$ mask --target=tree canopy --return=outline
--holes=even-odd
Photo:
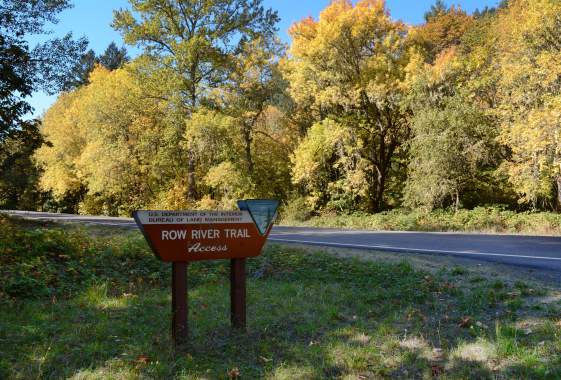
[[[392,18],[383,0],[334,0],[317,16],[295,22],[290,29],[291,43],[285,46],[276,35],[278,15],[259,0],[130,0],[131,8],[115,12],[113,26],[124,35],[126,43],[142,48],[141,54],[130,61],[125,50],[112,43],[102,55],[87,51],[59,83],[70,84],[44,116],[39,134],[23,127],[5,146],[3,173],[13,173],[16,167],[29,173],[24,179],[0,178],[0,203],[49,203],[84,212],[127,215],[136,208],[234,208],[236,198],[273,197],[298,206],[304,215],[315,212],[376,212],[398,207],[427,209],[472,207],[497,203],[515,210],[550,209],[561,210],[561,157],[559,146],[561,118],[561,6],[557,0],[511,0],[472,14],[439,0],[426,12],[424,24],[410,26]],[[14,64],[2,80],[12,80],[21,90],[6,84],[0,89],[13,95],[4,104],[2,111],[14,120],[26,113],[25,95],[44,82],[40,73],[31,76]],[[69,4],[61,1],[43,3],[54,11],[35,21],[22,17],[24,30],[35,30]]]

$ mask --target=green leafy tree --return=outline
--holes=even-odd
[[[37,206],[34,202],[42,202],[37,183],[39,171],[34,167],[31,156],[43,141],[38,131],[39,120],[31,120],[29,113],[33,111],[27,99],[35,91],[43,90],[51,94],[62,88],[66,76],[85,49],[87,43],[86,39],[73,40],[70,33],[62,38],[52,39],[33,47],[28,44],[28,36],[48,34],[48,25],[57,22],[57,14],[70,6],[69,0],[48,0],[25,1],[3,0],[0,4],[0,207],[23,208],[32,209]]]
[[[443,15],[447,13],[448,12],[448,8],[444,2],[443,0],[436,0],[436,2],[432,5],[431,6],[429,11],[425,12],[424,17],[424,18],[427,23],[438,17]]]
[[[369,163],[367,159],[361,157],[362,143],[354,131],[330,119],[326,119],[321,122],[314,124],[296,149],[291,159],[293,165],[292,174],[292,180],[306,190],[306,199],[309,207],[314,208],[326,207],[340,211],[352,209],[368,198],[369,190],[366,177]]]
[[[36,150],[45,142],[36,122],[28,122],[22,124],[18,130],[11,133],[3,142],[3,148],[0,152],[0,207],[10,209],[18,209],[33,210],[45,200],[46,195],[41,192],[38,185],[38,180],[41,173],[32,158]]]
[[[63,87],[63,91],[69,91],[77,88],[81,86],[89,83],[89,77],[96,65],[99,61],[95,54],[94,50],[90,49],[86,53],[82,55],[79,62],[75,65],[72,71],[69,75]]]
[[[71,5],[68,0],[45,0],[29,1],[3,0],[0,4],[0,142],[12,131],[17,130],[24,121],[24,118],[32,109],[26,99],[34,91],[43,89],[51,94],[60,89],[67,74],[84,49],[87,43],[85,39],[74,41],[70,33],[62,38],[50,40],[33,48],[29,47],[26,37],[46,33],[46,24],[57,22],[57,14]]]
[[[262,0],[214,0],[192,1],[160,0],[130,0],[133,10],[122,10],[115,12],[114,27],[122,32],[127,43],[142,45],[147,60],[152,61],[151,69],[165,71],[169,81],[175,83],[173,98],[179,110],[178,116],[187,119],[195,112],[198,107],[209,103],[211,91],[226,81],[231,68],[233,54],[237,53],[245,42],[257,38],[269,39],[275,34],[278,17],[275,11],[263,8]],[[188,189],[185,195],[193,201],[197,196],[196,168],[197,160],[191,141],[186,143]]]
[[[124,47],[118,48],[115,42],[111,42],[106,49],[103,54],[100,55],[98,59],[100,64],[106,68],[110,70],[115,70],[121,68],[126,63],[130,61],[130,59],[128,56],[126,48]]]
[[[68,91],[72,90],[89,83],[89,77],[96,65],[101,65],[110,70],[114,70],[120,68],[130,60],[125,47],[119,48],[117,46],[114,42],[111,42],[103,54],[98,57],[92,48],[82,55],[79,62],[74,67],[68,77],[64,85],[63,90]]]

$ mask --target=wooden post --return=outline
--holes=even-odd
[[[172,265],[172,336],[176,348],[183,345],[187,342],[188,332],[188,312],[187,299],[188,295],[187,282],[187,262],[173,262]]]
[[[231,305],[231,321],[232,327],[244,329],[246,328],[246,274],[245,267],[246,261],[245,257],[240,259],[231,259],[230,285]]]

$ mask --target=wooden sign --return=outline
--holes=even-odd
[[[186,342],[188,333],[187,324],[187,264],[192,261],[224,259],[230,259],[231,271],[230,277],[231,285],[231,322],[234,327],[245,328],[246,322],[246,290],[245,259],[259,255],[271,230],[279,202],[275,200],[238,200],[239,211],[165,211],[143,210],[135,211],[133,215],[136,222],[156,256],[163,261],[172,263],[172,334],[176,347]]]
[[[192,261],[254,257],[259,255],[270,231],[270,226],[261,234],[248,209],[241,211],[136,211],[133,216],[157,257],[166,262],[187,262]]]

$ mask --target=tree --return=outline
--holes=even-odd
[[[425,50],[428,62],[433,62],[440,53],[453,46],[459,45],[463,36],[472,25],[474,18],[458,7],[454,7],[447,8],[442,1],[437,1],[437,3],[431,7],[431,11],[425,14],[426,23],[414,29],[411,38],[414,42]]]
[[[509,175],[510,181],[519,195],[521,203],[530,204],[533,208],[542,207],[551,207],[561,210],[561,153],[559,142],[561,134],[561,64],[561,3],[553,0],[512,0],[500,13],[496,26],[499,71],[500,79],[498,89],[500,102],[497,109],[501,124],[501,141],[511,149],[512,154],[501,168]]]
[[[361,142],[354,130],[346,127],[329,118],[313,125],[306,136],[297,147],[291,159],[293,165],[292,174],[292,180],[306,189],[308,205],[312,208],[318,208],[323,206],[340,211],[352,209],[368,198],[369,190],[369,185],[367,177],[369,161],[361,156],[362,150]]]
[[[68,91],[72,90],[89,83],[89,77],[91,73],[99,62],[94,50],[90,49],[84,54],[82,56],[79,61],[74,67],[63,87],[63,91]]]
[[[488,180],[485,176],[486,170],[492,169],[493,159],[495,130],[489,127],[490,123],[485,114],[465,94],[459,93],[449,97],[445,97],[440,104],[429,104],[423,109],[417,109],[412,121],[413,138],[410,144],[410,152],[411,160],[408,166],[408,176],[404,202],[408,206],[431,209],[452,205],[456,210],[461,207],[467,191],[481,187],[480,183]]]
[[[278,19],[277,13],[263,8],[261,0],[205,0],[201,1],[153,0],[131,0],[132,10],[122,10],[115,12],[114,27],[122,32],[127,43],[143,46],[146,59],[152,62],[151,68],[167,72],[169,82],[175,82],[174,93],[169,96],[177,102],[180,117],[187,120],[196,110],[198,106],[208,104],[211,91],[227,80],[231,65],[231,57],[237,53],[246,41],[258,38],[268,40],[273,37]],[[187,197],[193,201],[197,198],[196,168],[197,158],[192,147],[187,141],[186,152],[188,157],[187,172],[188,182]]]
[[[3,147],[0,151],[0,207],[11,209],[20,209],[30,210],[35,209],[41,202],[43,195],[37,185],[40,174],[40,172],[32,158],[36,150],[45,142],[40,132],[38,123],[32,121],[20,124],[19,129],[9,134],[2,143]]]
[[[4,0],[0,2],[0,207],[33,209],[42,199],[37,182],[39,172],[32,159],[34,152],[43,142],[38,129],[40,124],[38,120],[31,120],[29,113],[33,110],[27,99],[34,91],[43,90],[51,94],[62,88],[66,75],[85,49],[87,42],[84,38],[74,42],[70,33],[63,38],[53,39],[33,47],[28,46],[27,38],[31,35],[48,34],[47,25],[57,22],[57,14],[71,5],[67,0],[46,0],[26,1]]]
[[[295,101],[310,104],[309,111],[323,118],[329,117],[345,128],[349,128],[356,139],[354,144],[359,147],[359,158],[368,164],[361,164],[362,176],[368,189],[360,206],[371,211],[380,211],[384,206],[384,193],[395,155],[408,139],[409,130],[406,112],[401,106],[404,92],[405,67],[410,59],[405,35],[407,30],[401,22],[392,22],[382,0],[360,0],[353,6],[352,1],[338,0],[332,2],[321,14],[318,21],[308,18],[292,26],[290,33],[293,40],[290,50],[290,57],[285,66],[285,74],[290,83],[290,92]]]
[[[256,126],[268,106],[274,105],[279,102],[278,97],[282,96],[285,84],[278,69],[277,58],[282,52],[282,46],[276,41],[266,41],[259,38],[244,44],[233,60],[233,69],[225,86],[224,101],[225,112],[234,117],[242,139],[245,164],[248,175],[253,177],[254,167],[252,148]]]
[[[25,39],[28,35],[45,33],[45,24],[57,22],[56,15],[70,6],[69,1],[65,0],[45,0],[27,1],[3,0],[0,4],[0,143],[10,132],[15,131],[24,123],[24,118],[32,109],[26,99],[33,91],[42,89],[52,94],[62,87],[64,77],[87,45],[85,38],[74,42],[69,34],[62,38],[50,40],[31,49]]]
[[[53,193],[57,199],[62,199],[69,194],[82,192],[80,212],[118,215],[130,215],[131,211],[157,202],[161,194],[163,198],[176,174],[173,166],[176,160],[169,146],[175,143],[175,136],[166,122],[162,102],[155,98],[147,99],[140,82],[126,69],[110,70],[98,66],[90,75],[91,83],[69,93],[63,93],[45,115],[42,131],[49,144],[40,148],[36,156],[44,171],[41,180],[42,189]]]
[[[424,16],[425,22],[429,23],[431,21],[435,18],[436,18],[445,14],[448,12],[448,8],[444,2],[443,0],[436,0],[434,4],[431,7],[429,11],[425,12]]]
[[[111,42],[103,54],[98,57],[92,48],[82,55],[79,62],[75,65],[66,81],[62,90],[69,91],[89,83],[89,77],[96,65],[101,65],[110,70],[114,70],[122,67],[126,63],[130,61],[125,47],[119,48],[117,46],[114,42]]]
[[[125,47],[118,48],[115,42],[111,42],[102,55],[100,55],[98,59],[100,64],[106,68],[110,70],[115,70],[121,68],[126,63],[130,61],[130,59],[127,54],[127,51]]]

